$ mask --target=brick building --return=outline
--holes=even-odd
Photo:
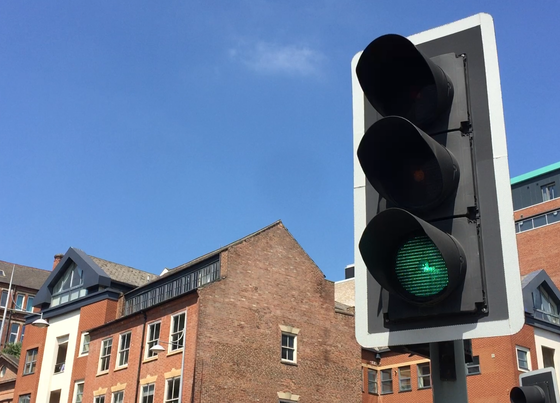
[[[0,261],[0,321],[4,320],[3,327],[0,322],[0,348],[2,348],[8,343],[16,343],[22,341],[25,333],[25,316],[33,311],[34,299],[37,292],[51,273],[51,271]]]
[[[560,368],[560,317],[557,310],[560,305],[560,249],[556,245],[560,237],[560,225],[553,225],[560,222],[560,201],[556,183],[560,183],[560,162],[511,179],[515,222],[524,300],[525,324],[520,332],[512,336],[477,339],[473,340],[474,363],[467,363],[467,385],[470,403],[509,403],[509,390],[518,384],[518,376],[523,372],[546,367]],[[399,354],[386,349],[374,350],[363,349],[362,354],[362,403],[393,402],[432,402],[432,397],[429,359],[417,355]],[[336,283],[337,295],[351,305],[352,278]],[[556,373],[560,380],[560,370]]]
[[[334,287],[279,221],[251,235],[171,270],[157,278],[131,289],[116,291],[111,283],[98,288],[97,293],[89,293],[65,304],[75,304],[77,308],[61,310],[64,304],[53,307],[52,300],[60,294],[46,292],[39,294],[43,316],[51,325],[47,328],[32,328],[22,347],[25,363],[19,371],[15,393],[21,403],[92,402],[96,403],[153,402],[177,403],[182,402],[212,403],[225,401],[290,403],[297,402],[357,402],[361,401],[360,380],[360,348],[355,341],[353,309],[334,301]],[[58,379],[56,353],[63,343],[67,344],[63,383]],[[56,286],[68,268],[62,260],[58,270],[62,273],[49,279],[42,291]],[[156,346],[165,351],[158,353],[153,350]],[[58,308],[62,311],[55,315],[52,310]]]

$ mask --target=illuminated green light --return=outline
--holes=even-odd
[[[449,280],[448,270],[442,255],[431,239],[426,234],[409,239],[399,249],[397,253],[395,269],[397,277],[402,287],[409,293],[418,297],[425,297],[436,296],[447,287]]]

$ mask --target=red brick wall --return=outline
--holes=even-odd
[[[209,403],[227,401],[252,402],[272,402],[278,399],[277,392],[289,392],[301,396],[301,401],[328,403],[359,402],[361,398],[360,383],[360,348],[354,339],[354,317],[334,313],[334,284],[324,279],[323,274],[282,225],[279,224],[230,248],[220,256],[223,280],[200,289],[200,321],[196,367],[197,385],[194,402]],[[281,364],[281,324],[301,329],[297,337],[297,366]]]
[[[171,315],[183,312],[187,309],[185,364],[184,370],[183,401],[191,401],[192,382],[194,371],[194,360],[196,348],[196,342],[198,315],[197,294],[194,292],[183,296],[163,305],[147,310],[146,315],[146,326],[144,330],[144,315],[140,313],[121,318],[112,324],[91,332],[90,352],[87,358],[87,365],[85,377],[84,402],[92,401],[94,392],[100,389],[107,389],[105,401],[111,402],[111,387],[126,384],[125,391],[125,401],[134,403],[139,381],[149,376],[157,376],[155,383],[155,401],[160,402],[164,401],[165,381],[165,373],[173,369],[180,370],[182,354],[178,353],[168,355],[164,352],[145,360],[145,337],[142,344],[142,338],[150,323],[161,321],[160,340],[169,342]],[[123,369],[116,369],[119,340],[120,334],[128,331],[132,332],[128,366]],[[112,336],[112,347],[109,372],[98,375],[98,365],[102,340]],[[140,375],[138,378],[138,369],[140,365]],[[166,348],[165,343],[160,344]]]

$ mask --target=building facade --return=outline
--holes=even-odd
[[[290,403],[299,402],[361,402],[360,377],[361,350],[355,340],[353,310],[344,304],[335,303],[333,282],[326,280],[323,274],[282,224],[277,222],[240,240],[171,270],[159,277],[118,294],[110,286],[81,296],[78,288],[66,291],[70,296],[77,291],[74,302],[80,309],[62,309],[63,305],[51,306],[61,292],[39,293],[43,317],[50,321],[47,328],[34,328],[24,342],[25,365],[18,373],[15,394],[19,402],[56,403],[190,402],[207,403],[226,401]],[[58,374],[60,349],[62,344],[67,344],[63,375]],[[53,290],[64,275],[47,280]],[[59,306],[60,311],[56,315],[51,311]]]

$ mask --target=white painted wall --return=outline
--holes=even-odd
[[[36,403],[49,403],[50,392],[54,390],[61,390],[60,402],[67,402],[71,383],[71,377],[73,366],[80,315],[80,309],[60,316],[55,318],[49,318],[49,325],[45,342],[43,349],[43,360],[41,368]],[[68,335],[68,347],[64,372],[58,374],[54,374],[54,370],[58,347],[57,338]]]
[[[541,329],[534,327],[536,351],[538,366],[539,369],[544,368],[543,356],[542,351],[542,346],[550,348],[555,350],[554,357],[554,364],[556,371],[557,381],[560,385],[560,335],[546,330]]]

